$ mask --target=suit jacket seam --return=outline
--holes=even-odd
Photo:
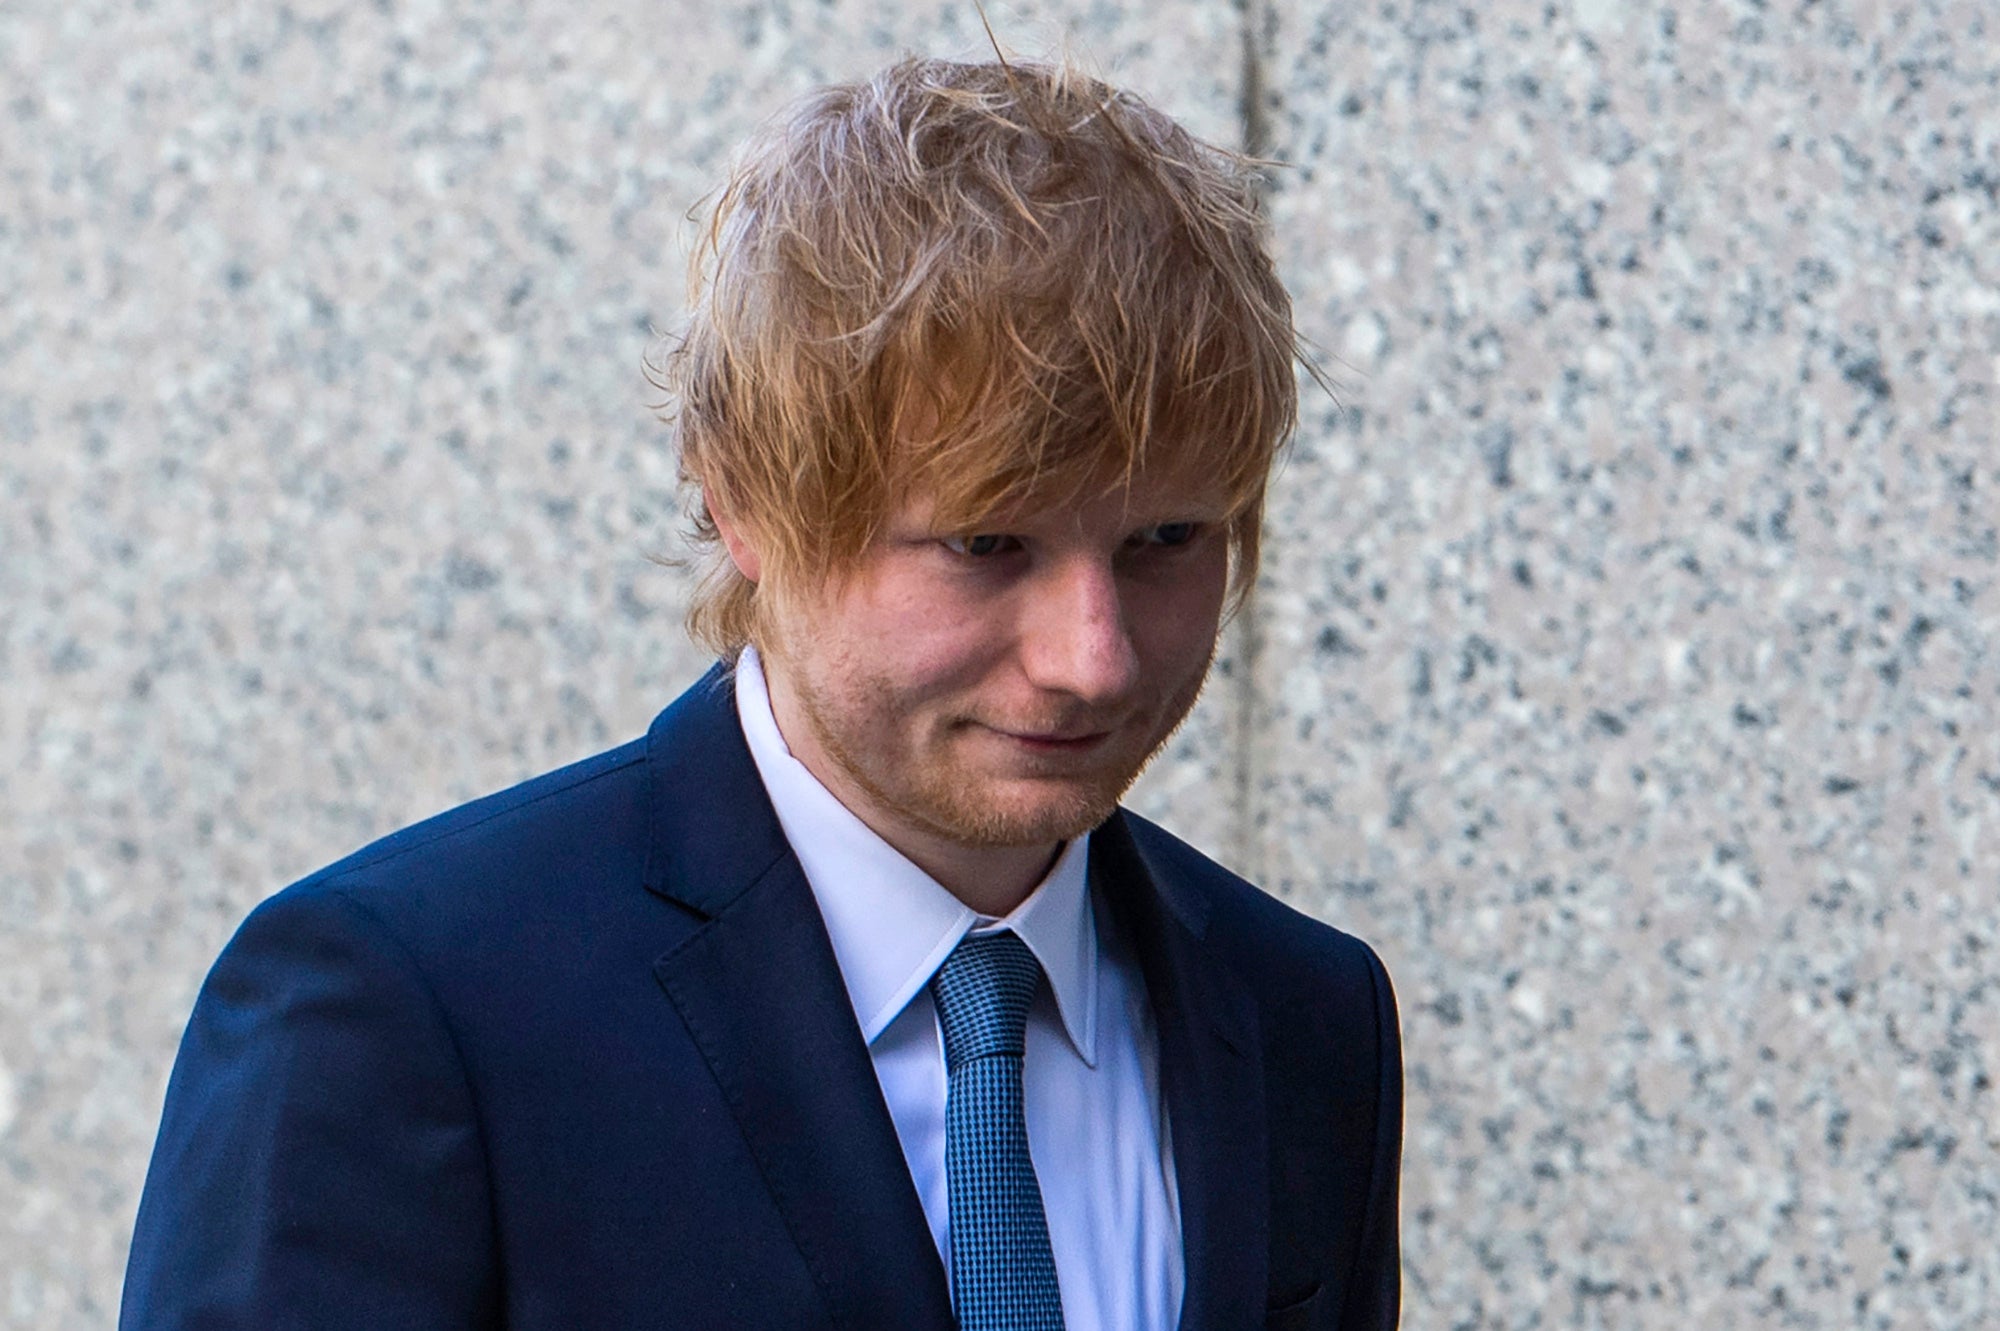
[[[461,1038],[447,1008],[414,950],[396,932],[379,913],[343,888],[330,887],[328,895],[368,922],[402,960],[409,973],[425,994],[447,1043],[467,1103],[478,1146],[487,1203],[487,1225],[492,1245],[492,1265],[497,1301],[504,1310],[504,1283],[499,1245],[500,1227],[488,1130],[478,1093],[471,1077]]]
[[[1385,1185],[1396,1170],[1385,1170],[1383,1133],[1388,1130],[1392,1102],[1400,1103],[1400,1055],[1393,1073],[1384,1063],[1391,1044],[1390,1032],[1394,1021],[1393,1002],[1388,999],[1388,979],[1385,967],[1371,947],[1357,939],[1370,977],[1376,1042],[1375,1059],[1378,1082],[1371,1168],[1365,1216],[1343,1285],[1348,1307],[1361,1288],[1356,1279],[1364,1274],[1361,1262],[1372,1246],[1370,1240],[1376,1225],[1399,1226],[1399,1216],[1381,1214],[1385,1201]],[[1400,1115],[1393,1129],[1401,1137]],[[1400,1050],[1399,1038],[1392,1042]]]
[[[438,830],[420,839],[356,862],[329,866],[324,879],[333,891],[341,891],[336,885],[366,871],[378,869],[408,855],[474,831],[495,820],[516,812],[524,811],[548,799],[579,790],[634,765],[647,762],[646,754],[639,754],[615,765],[572,782],[567,782],[516,803],[510,803],[472,821]],[[440,816],[448,815],[453,810],[445,810]]]
[[[753,891],[789,857],[796,858],[789,843],[782,843],[780,849],[764,864],[750,874],[744,887],[730,896],[729,900],[712,914],[690,902],[668,885],[652,883],[650,871],[643,885],[647,890],[666,897],[674,903],[697,913],[703,921],[703,927],[693,930],[657,958],[656,965],[670,962],[683,950],[693,945],[708,925],[718,921],[735,909],[738,903]],[[816,914],[818,909],[816,897],[813,903]]]

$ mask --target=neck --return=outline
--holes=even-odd
[[[1015,910],[1045,878],[1066,844],[1026,847],[970,848],[944,843],[935,848],[902,843],[891,832],[870,823],[872,829],[974,911],[986,917],[1001,918]]]

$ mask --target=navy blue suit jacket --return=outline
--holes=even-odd
[[[740,732],[727,675],[715,671],[674,703],[640,740],[392,835],[276,895],[252,912],[208,976],[184,1037],[136,1226],[120,1324],[124,1331],[489,1328],[950,1328],[947,1283],[807,881],[782,834]],[[1120,812],[1093,835],[1090,869],[1137,952],[1156,1013],[1181,1200],[1186,1268],[1184,1328],[1382,1328],[1397,1319],[1401,1070],[1393,999],[1386,973],[1368,947],[1273,900],[1144,820]]]

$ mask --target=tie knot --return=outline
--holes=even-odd
[[[992,1055],[1023,1056],[1027,1011],[1041,979],[1041,968],[1028,946],[1011,931],[964,937],[933,977],[931,986],[942,1029],[948,1070],[956,1070],[964,1061]]]

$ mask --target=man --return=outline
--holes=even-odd
[[[1227,604],[1253,577],[1264,479],[1296,412],[1290,308],[1262,243],[1250,163],[1201,144],[1138,100],[1061,69],[913,61],[811,98],[754,142],[719,199],[695,266],[690,327],[664,367],[701,534],[718,552],[690,622],[724,659],[636,742],[400,832],[295,885],[255,910],[216,964],[190,1020],[137,1225],[121,1324],[127,1328],[1048,1327],[1388,1327],[1396,1321],[1400,1062],[1389,980],[1365,945],[1288,910],[1116,803],[1197,697]]]

